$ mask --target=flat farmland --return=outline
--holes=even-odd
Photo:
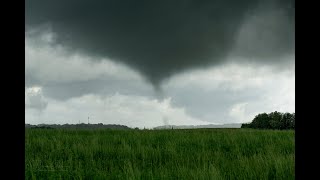
[[[26,128],[25,141],[25,173],[26,179],[247,179],[295,179],[295,132],[291,130],[264,130],[242,129],[216,129],[164,130],[110,130],[106,129],[94,130],[68,129],[32,129]]]

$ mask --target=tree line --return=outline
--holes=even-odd
[[[25,124],[25,128],[29,128],[46,129],[64,128],[68,129],[70,128],[81,129],[132,129],[124,125],[112,124],[104,124],[100,123],[96,124],[86,124],[82,123],[80,124],[39,124],[37,125]]]
[[[255,116],[251,123],[246,123],[242,124],[241,128],[245,128],[264,129],[281,129],[279,130],[288,129],[295,129],[295,113],[283,113],[275,111],[268,114],[266,113],[262,113]]]

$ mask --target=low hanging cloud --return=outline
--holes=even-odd
[[[177,116],[159,113],[161,104],[167,104],[162,101],[155,99],[153,89],[141,77],[138,73],[125,65],[108,59],[100,60],[95,60],[91,57],[78,54],[68,54],[63,47],[52,46],[50,42],[52,37],[50,33],[45,33],[37,39],[26,38],[26,90],[33,93],[25,96],[36,95],[36,103],[31,103],[26,100],[26,123],[78,123],[78,119],[87,120],[87,112],[91,111],[92,122],[115,123],[132,126],[136,125],[150,127],[160,125],[192,123],[196,124],[203,121],[213,123],[234,123],[249,122],[257,113],[275,111],[294,112],[295,95],[294,90],[294,55],[285,56],[280,61],[293,62],[280,68],[269,64],[264,66],[254,63],[246,63],[242,60],[231,58],[223,65],[184,72],[176,75],[163,82],[162,88],[167,97],[171,97],[168,109],[174,109],[171,114],[181,114]],[[103,108],[102,102],[107,98],[109,103],[117,103],[123,96],[121,107],[115,106],[107,110]],[[125,106],[127,110],[120,112],[116,109]],[[121,114],[129,111],[134,113],[129,116]],[[135,103],[143,99],[149,103]],[[242,108],[235,108],[244,103],[247,105]],[[196,121],[186,121],[182,119],[192,119]],[[147,105],[155,109],[150,110]],[[120,94],[113,97],[116,92]]]
[[[125,81],[123,87],[131,93],[123,93],[122,88],[117,87],[110,91],[97,91],[102,88],[99,86],[92,86],[85,92],[78,88],[57,83],[56,87],[50,85],[50,83],[44,83],[43,87],[35,86],[30,86],[26,92],[30,92],[46,102],[46,109],[44,107],[39,115],[37,108],[26,107],[26,123],[36,124],[41,123],[57,124],[86,122],[89,115],[91,123],[120,124],[127,125],[131,127],[153,127],[161,125],[189,125],[206,124],[241,123],[251,121],[256,114],[263,112],[281,111],[282,112],[294,112],[295,108],[295,86],[294,65],[280,72],[271,66],[267,66],[263,67],[259,66],[238,64],[228,64],[222,67],[219,67],[185,73],[175,76],[165,83],[163,87],[164,91],[169,98],[159,100],[152,96],[148,96],[145,92],[140,93],[150,86],[145,85],[138,90],[133,84],[129,84]],[[82,85],[88,88],[90,83],[88,82]],[[61,85],[64,91],[57,91]],[[109,86],[109,84],[104,84],[104,88]],[[148,92],[153,91],[150,88]]]
[[[51,34],[46,33],[36,38],[30,38],[26,37],[25,42],[25,56],[26,60],[25,79],[26,87],[30,88],[36,86],[42,87],[42,94],[46,96],[46,97],[64,100],[74,97],[78,97],[83,95],[92,93],[99,94],[105,94],[117,92],[125,94],[130,94],[150,96],[154,94],[152,88],[147,84],[145,84],[143,78],[137,73],[123,64],[112,61],[108,59],[100,60],[93,60],[93,58],[87,56],[76,54],[68,54],[63,47],[58,47],[50,45],[50,38]]]
[[[240,103],[233,105],[230,109],[229,115],[240,120],[242,122],[248,121],[249,120],[245,118],[248,118],[244,115],[246,115],[246,105],[249,103]]]
[[[174,106],[183,106],[188,114],[203,120],[219,123],[241,123],[251,121],[257,113],[277,111],[286,112],[295,112],[295,78],[294,63],[287,66],[280,71],[272,66],[268,65],[264,66],[259,66],[255,64],[229,63],[222,66],[209,68],[205,70],[199,70],[182,73],[173,77],[164,83],[163,88],[166,94],[174,98],[172,102]],[[293,62],[295,57],[285,57],[288,58],[293,58]]]
[[[42,96],[42,91],[41,87],[33,87],[31,88],[26,88],[25,91],[25,104],[26,108],[31,108],[41,112],[42,111],[47,107],[48,103],[45,99],[43,95]]]
[[[148,128],[170,124],[171,125],[200,125],[211,124],[209,123],[187,115],[184,109],[182,108],[172,106],[170,97],[161,101],[141,96],[129,96],[115,93],[107,96],[100,96],[92,94],[88,94],[80,97],[73,98],[63,101],[55,100],[51,99],[50,104],[45,111],[45,112],[40,115],[31,110],[26,111],[26,115],[27,123],[36,124],[42,123],[53,124],[63,124],[67,123],[72,124],[83,123],[87,123],[87,118],[90,117],[90,123],[97,124],[97,123],[112,124],[119,124],[126,125],[130,127]],[[164,116],[167,119],[166,124],[164,124],[163,120]]]
[[[26,36],[33,37],[45,31],[52,31],[52,36],[45,37],[55,46],[63,45],[69,53],[81,53],[97,59],[108,58],[128,65],[142,74],[145,79],[153,84],[155,89],[159,89],[162,81],[173,75],[186,70],[214,65],[223,64],[227,56],[240,56],[245,58],[251,58],[257,62],[278,64],[274,57],[280,57],[294,52],[294,20],[295,0],[278,1],[274,0],[231,0],[227,1],[223,0],[198,1],[190,0],[181,0],[173,1],[169,0],[149,1],[140,0],[136,1],[126,0],[54,0],[27,0],[26,5]]]

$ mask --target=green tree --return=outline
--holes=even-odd
[[[276,112],[271,112],[269,115],[270,121],[270,125],[272,129],[280,129],[281,125],[282,113],[275,111]]]
[[[241,128],[246,128],[265,129],[294,129],[295,127],[295,113],[283,113],[275,111],[268,114],[266,113],[262,113],[255,116],[251,123],[242,124]]]
[[[261,113],[263,114],[258,114],[253,121],[254,127],[260,129],[269,129],[270,127],[269,118],[267,113]]]
[[[292,115],[289,122],[290,122],[289,125],[290,130],[291,129],[295,129],[295,113],[292,113]]]
[[[292,128],[292,120],[294,119],[293,116],[295,115],[288,113],[284,113],[281,120],[280,125],[280,129],[288,129]]]

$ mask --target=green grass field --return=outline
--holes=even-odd
[[[182,130],[99,130],[45,129],[26,129],[25,158],[25,171],[26,179],[246,179],[295,179],[295,131],[290,131],[239,129],[204,129]]]

